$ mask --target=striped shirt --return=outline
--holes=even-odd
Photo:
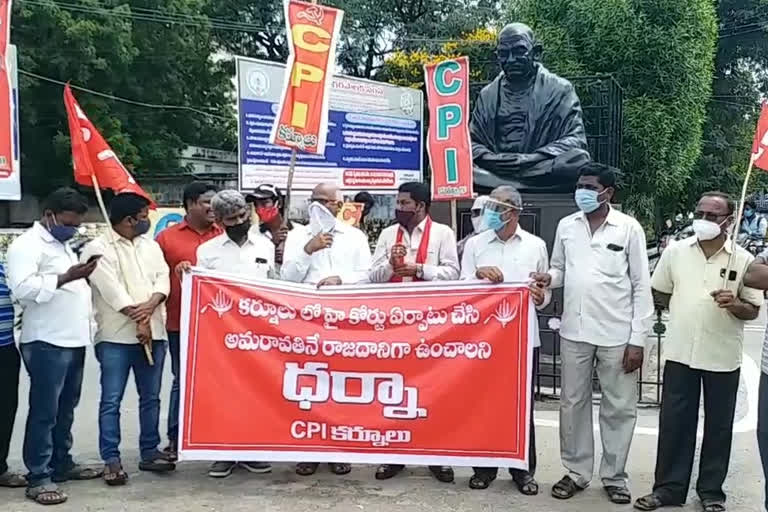
[[[14,310],[9,291],[6,282],[4,265],[0,265],[0,346],[7,346],[14,343],[13,331],[14,319]]]

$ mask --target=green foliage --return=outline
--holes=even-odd
[[[203,144],[231,149],[236,141],[232,135],[234,118],[228,95],[232,88],[227,71],[210,59],[215,50],[209,29],[203,21],[196,26],[164,24],[95,13],[94,8],[106,8],[129,16],[132,8],[158,9],[181,15],[199,14],[206,0],[116,0],[106,3],[95,0],[79,0],[82,11],[66,10],[47,0],[47,5],[14,3],[12,41],[19,47],[19,66],[22,70],[66,81],[105,93],[147,103],[201,107],[233,121],[212,118],[182,110],[149,109],[74,90],[81,106],[125,164],[139,174],[174,172],[178,169],[178,152],[188,144]],[[20,74],[20,112],[24,192],[43,195],[60,185],[72,182],[71,158],[67,120],[60,86]]]
[[[715,13],[711,2],[707,0],[533,0],[524,2],[510,1],[510,18],[530,23],[544,46],[544,63],[552,70],[562,75],[587,74],[613,74],[624,89],[624,108],[623,167],[625,178],[622,202],[632,211],[648,223],[660,214],[676,210],[684,195],[700,151],[702,128],[706,118],[705,104],[711,89],[716,32]]]

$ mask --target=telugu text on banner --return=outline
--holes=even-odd
[[[302,150],[309,153],[324,154],[328,128],[329,87],[335,64],[335,49],[344,11],[329,7],[292,0],[285,0],[286,31],[290,53],[287,64],[282,98],[270,137],[270,143]]]
[[[527,468],[532,351],[529,335],[536,315],[526,286],[455,282],[436,285],[429,283],[322,288],[272,281],[250,280],[194,270],[184,278],[182,321],[182,396],[180,457],[193,460],[250,460],[428,464]]]
[[[469,126],[469,60],[466,56],[459,58],[425,65],[425,84],[427,92],[429,111],[429,127],[427,141],[427,149],[432,170],[432,198],[436,201],[471,199],[473,194],[473,167]]]

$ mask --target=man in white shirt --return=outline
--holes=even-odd
[[[592,376],[595,366],[602,393],[600,408],[600,429],[603,451],[600,474],[605,491],[613,504],[631,503],[626,465],[637,416],[637,370],[642,365],[645,340],[652,324],[654,312],[644,231],[636,220],[610,207],[609,203],[614,195],[616,178],[613,168],[592,162],[581,169],[574,200],[581,211],[561,220],[557,229],[549,273],[534,276],[541,284],[564,288],[564,302],[561,328],[561,386],[560,417],[561,458],[569,473],[553,487],[552,496],[567,500],[590,484],[594,468],[594,439],[592,415]]]
[[[242,194],[234,190],[224,190],[215,195],[212,201],[212,206],[218,225],[224,229],[224,233],[202,244],[197,251],[197,265],[203,268],[247,276],[258,279],[270,278],[275,266],[275,247],[271,239],[252,226],[250,211]]]
[[[511,282],[528,282],[530,273],[545,272],[548,268],[548,257],[545,241],[525,231],[518,224],[523,205],[519,192],[512,186],[502,186],[493,190],[489,198],[484,199],[481,226],[487,230],[466,241],[462,262],[461,280],[484,279],[494,283]],[[529,458],[529,470],[510,469],[510,473],[520,492],[530,496],[538,494],[539,488],[534,476],[536,467],[535,429],[533,419],[533,384],[538,364],[540,342],[537,323],[533,325],[536,330],[532,335],[534,346],[531,385],[532,396],[531,401]],[[468,485],[473,489],[486,489],[497,476],[498,467],[486,468],[476,467]],[[537,309],[546,308],[551,300],[551,292],[536,283],[530,283],[531,297]]]
[[[23,309],[20,349],[30,379],[29,408],[22,456],[28,469],[27,496],[42,504],[59,504],[67,500],[67,495],[58,489],[55,483],[73,479],[98,478],[101,473],[75,464],[70,454],[74,411],[80,399],[86,346],[90,343],[91,291],[85,280],[96,268],[96,259],[81,265],[67,243],[76,233],[88,209],[87,200],[74,189],[64,188],[56,191],[45,200],[42,219],[14,241],[8,250],[6,267],[8,287]]]
[[[321,183],[314,188],[310,200],[310,225],[306,228],[295,227],[288,233],[285,245],[284,261],[281,271],[282,280],[302,283],[315,284],[319,287],[346,284],[355,284],[367,282],[371,256],[367,238],[359,229],[339,221],[336,217],[342,203],[338,188],[335,184]],[[297,475],[306,476],[312,475],[317,471],[319,463],[299,463],[296,468]],[[343,475],[351,472],[351,465],[344,463],[330,463],[330,469],[334,474]]]
[[[268,279],[274,268],[275,248],[271,240],[252,227],[251,210],[242,194],[235,190],[222,190],[212,198],[211,205],[218,225],[223,229],[224,233],[202,244],[197,251],[197,265],[203,268],[247,276],[258,279]],[[209,467],[208,476],[215,478],[226,478],[239,466],[251,473],[269,473],[273,469],[269,463],[253,461],[216,461]]]
[[[370,274],[370,281],[375,283],[417,281],[456,280],[459,276],[459,267],[455,234],[450,227],[434,222],[429,215],[431,200],[429,187],[421,183],[409,182],[399,186],[395,215],[398,223],[383,230],[378,241]],[[392,478],[404,469],[404,464],[385,464],[379,466],[375,475],[376,479],[382,480]],[[453,468],[446,466],[430,466],[430,470],[437,480],[446,483],[454,482]]]
[[[693,227],[696,236],[671,244],[663,253],[652,279],[653,292],[658,304],[670,309],[670,319],[664,345],[665,364],[655,477],[653,492],[637,501],[634,508],[651,511],[664,506],[683,506],[687,499],[695,453],[702,385],[705,423],[696,488],[704,512],[724,512],[726,499],[723,487],[728,472],[742,356],[744,328],[747,321],[756,319],[763,300],[763,292],[744,285],[744,278],[754,257],[737,244],[733,254],[728,229],[734,221],[735,202],[725,193],[708,192],[703,195],[695,209]]]
[[[122,466],[119,448],[121,438],[120,408],[131,370],[134,376],[139,397],[140,451],[139,469],[143,471],[162,472],[175,470],[175,464],[158,449],[159,442],[160,392],[167,341],[165,300],[170,292],[169,269],[159,244],[145,235],[151,226],[148,218],[149,200],[132,192],[115,195],[110,204],[111,232],[103,233],[86,246],[80,258],[85,261],[97,256],[100,262],[90,278],[97,325],[95,353],[101,369],[101,397],[99,407],[99,448],[101,457],[105,464],[104,479],[109,486],[124,485],[128,477]],[[155,362],[151,365],[145,352],[145,345]]]
[[[457,245],[458,259],[462,261],[464,249],[468,240],[481,232],[482,227],[482,214],[484,210],[484,205],[489,196],[483,195],[476,198],[471,208],[470,212],[472,227],[473,227],[472,231],[459,241]]]

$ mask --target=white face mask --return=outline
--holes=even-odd
[[[323,205],[317,202],[313,202],[309,206],[308,210],[310,223],[310,230],[313,235],[316,235],[322,232],[327,233],[332,232],[336,224],[336,219],[330,211]]]
[[[702,241],[712,240],[718,237],[721,232],[721,225],[714,222],[703,219],[695,219],[692,224],[692,227],[698,239]]]

